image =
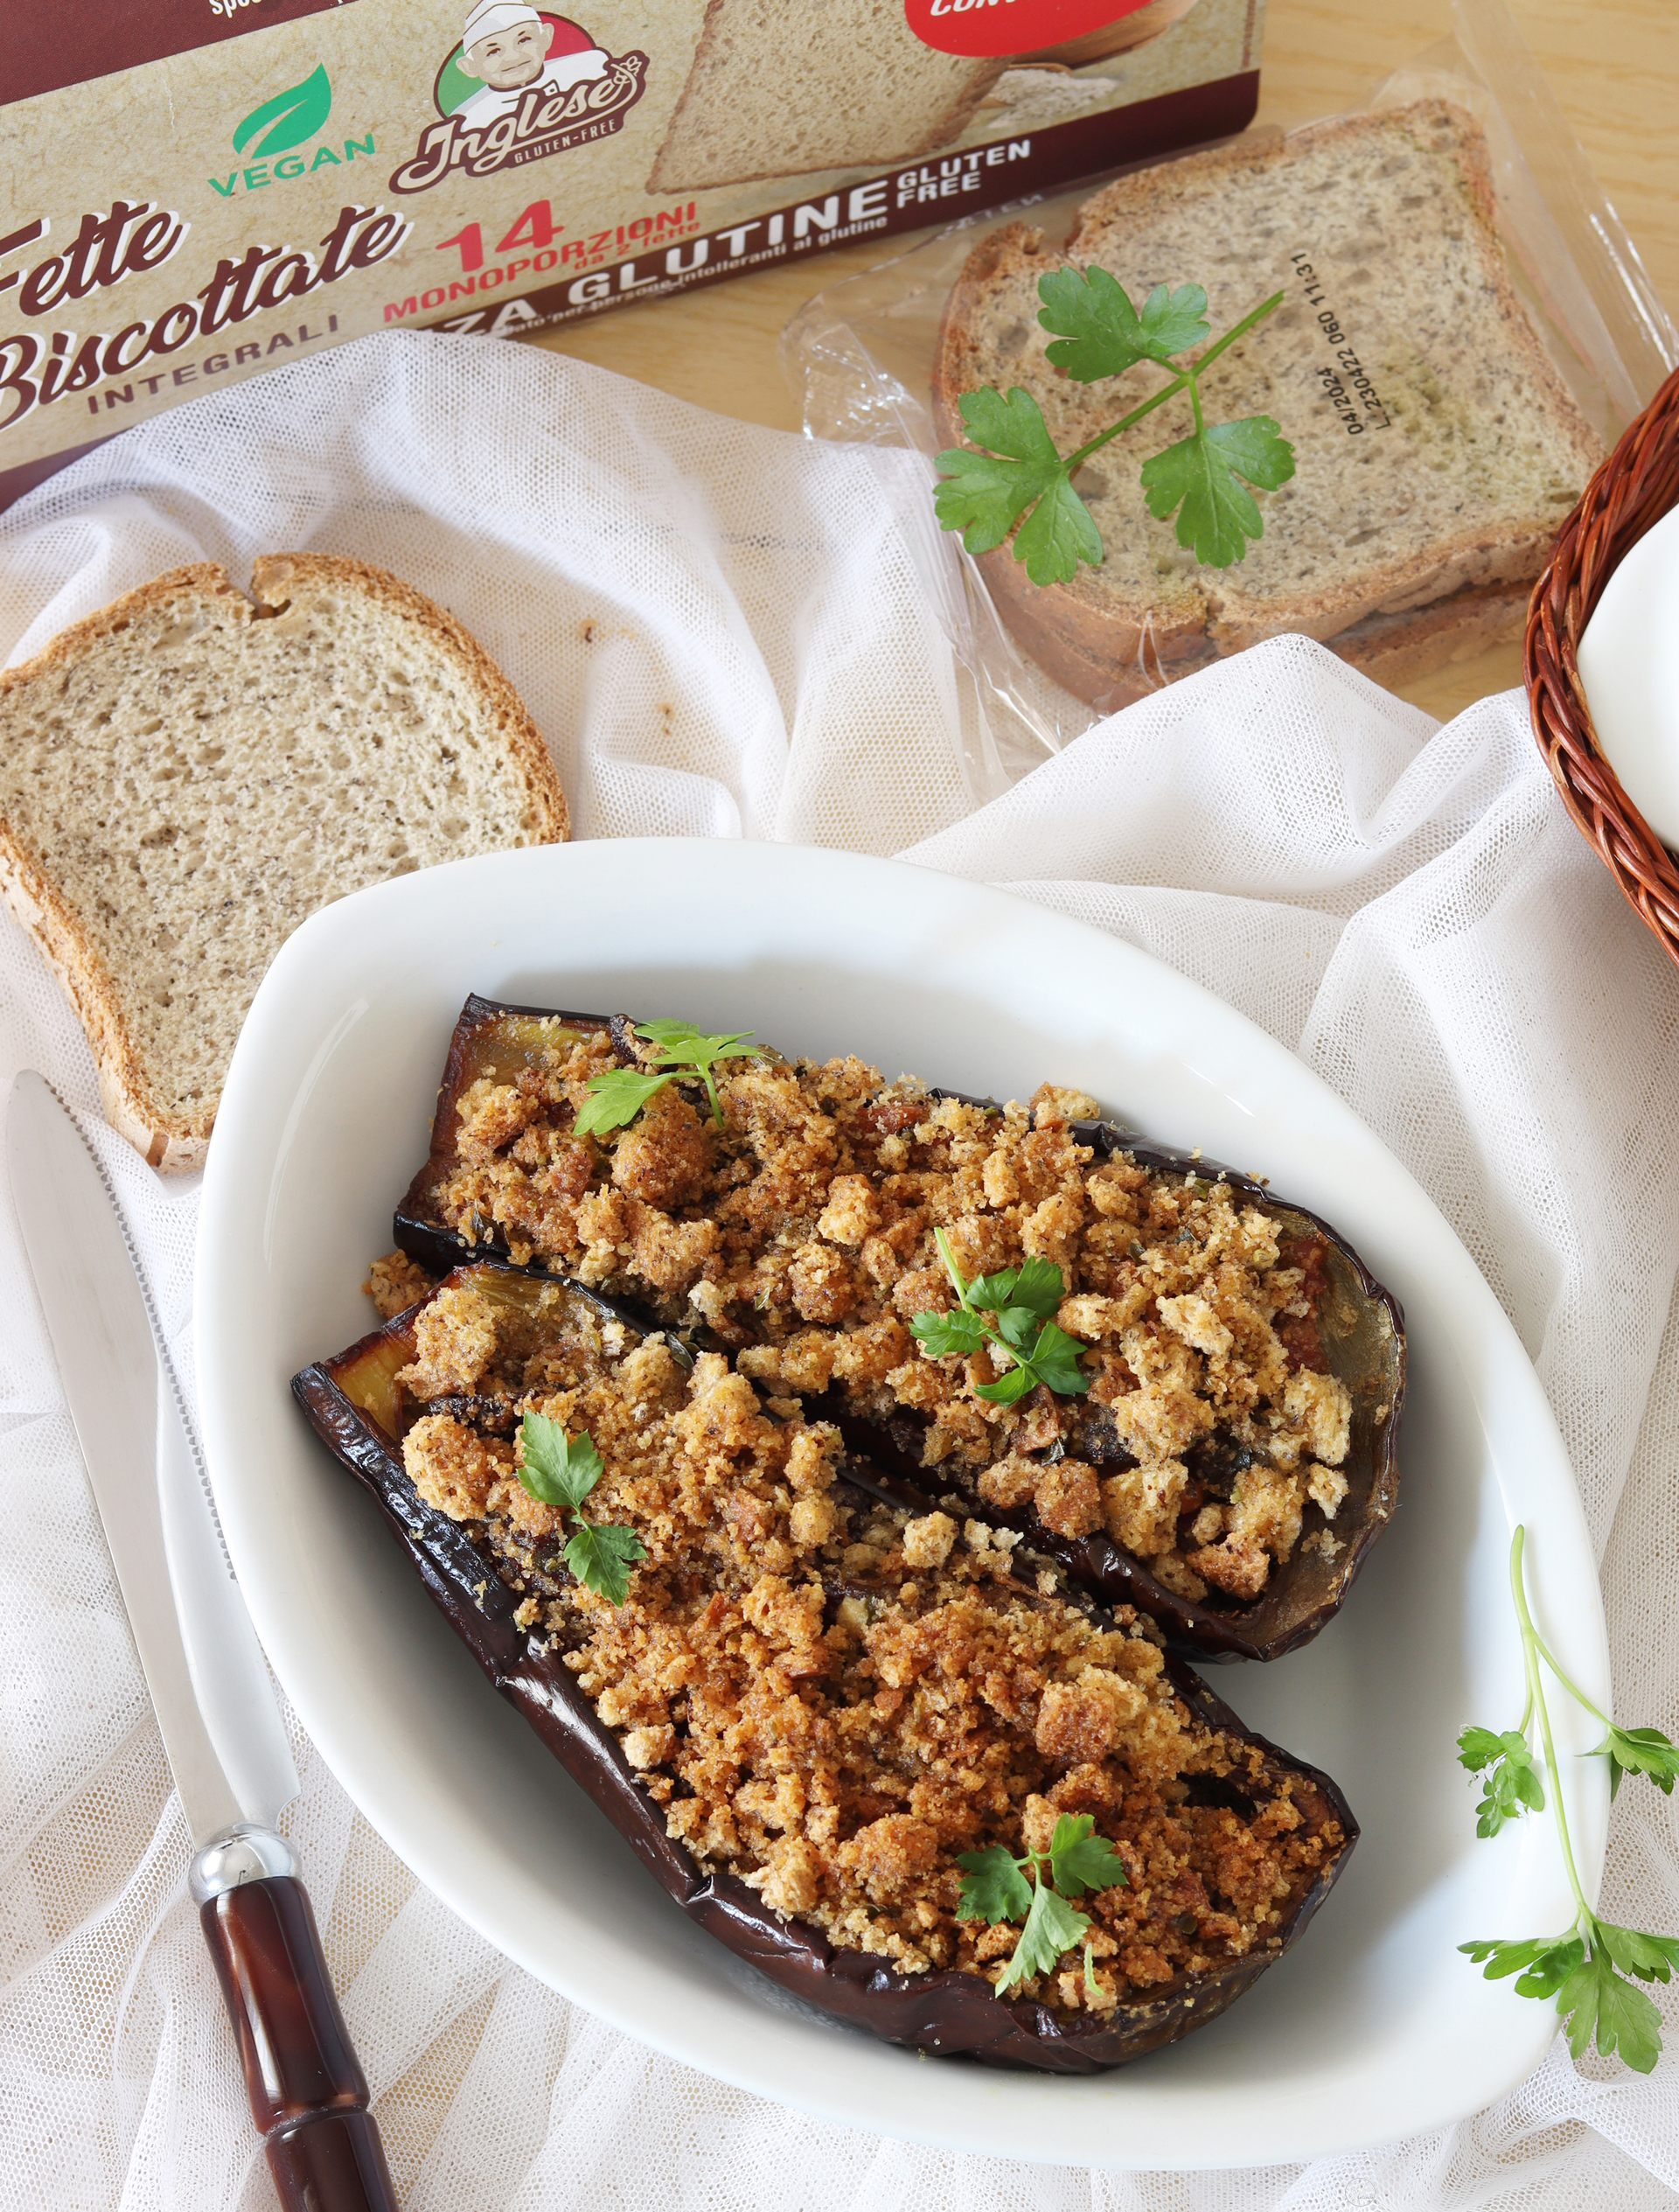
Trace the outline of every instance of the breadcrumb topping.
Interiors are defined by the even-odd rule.
[[[413,1324],[414,1357],[400,1373],[405,1466],[421,1497],[470,1531],[521,1603],[519,1623],[560,1653],[669,1827],[705,1867],[734,1871],[777,1913],[814,1922],[837,1946],[877,1955],[906,1973],[957,1968],[997,1981],[1018,1931],[958,1920],[959,1853],[1046,1838],[1059,1812],[1088,1812],[1120,1853],[1128,1882],[1080,1901],[1093,1919],[1094,1997],[1078,1968],[1024,1986],[1057,2011],[1110,2014],[1119,2002],[1271,1943],[1345,1839],[1329,1804],[1306,1778],[1278,1773],[1258,1748],[1197,1721],[1167,1674],[1153,1625],[1121,1608],[1110,1627],[1062,1595],[1010,1532],[942,1509],[913,1515],[847,1481],[839,1433],[783,1399],[773,1407],[721,1352],[686,1365],[665,1336],[638,1339],[572,1290],[479,1266],[451,1276]],[[519,1421],[529,1408],[593,1441],[606,1470],[587,1503],[588,1518],[631,1527],[647,1549],[618,1608],[570,1579],[561,1552],[561,1518],[519,1482]]]
[[[1104,1157],[1073,1126],[1099,1114],[1092,1098],[1052,1084],[1000,1111],[934,1094],[911,1077],[889,1083],[861,1060],[734,1062],[719,1079],[722,1127],[676,1084],[659,1092],[630,1127],[595,1140],[574,1134],[590,1079],[618,1062],[611,1035],[522,1021],[528,1064],[470,1079],[455,1098],[456,1145],[428,1191],[436,1218],[473,1244],[498,1231],[512,1257],[645,1305],[672,1328],[703,1322],[770,1396],[795,1400],[834,1392],[849,1413],[912,1431],[919,1464],[976,1503],[1035,1512],[1045,1527],[1068,1539],[1104,1532],[1186,1598],[1246,1605],[1345,1497],[1352,1399],[1327,1364],[1319,1319],[1326,1288],[1324,1239],[1287,1227],[1210,1174],[1146,1169],[1127,1156]],[[1008,1406],[977,1396],[1007,1362],[1001,1350],[933,1360],[909,1333],[909,1321],[956,1302],[933,1233],[942,1229],[966,1280],[1041,1256],[1060,1266],[1066,1293],[1056,1319],[1082,1345],[1089,1395],[1059,1398],[1042,1385]]]
[[[363,1289],[372,1299],[381,1321],[389,1321],[425,1298],[435,1286],[435,1278],[399,1249],[372,1262]]]

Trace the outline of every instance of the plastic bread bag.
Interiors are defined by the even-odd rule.
[[[918,559],[979,707],[966,775],[977,798],[989,797],[1110,711],[1269,634],[1304,630],[1382,682],[1399,684],[1518,633],[1531,583],[1594,462],[1679,359],[1679,337],[1501,0],[1454,0],[1454,33],[1380,86],[1366,108],[1285,134],[1264,129],[951,227],[907,254],[818,295],[787,326],[783,353],[808,436],[912,447],[930,457],[930,490]],[[1072,472],[1073,491],[1010,507],[1007,465],[1049,450],[1049,468],[1153,397],[1271,295],[1279,302],[1205,372]],[[1036,325],[1043,276],[1097,266],[1118,277],[1137,311],[1158,284],[1164,320],[1143,331],[1176,342],[1149,358],[1113,354],[1111,291],[1090,323],[1092,288],[1082,276],[1049,309],[1060,345]],[[1001,457],[952,529],[934,513],[932,457],[961,446]],[[962,395],[985,387],[1029,398],[1028,416],[993,410],[971,421]],[[1201,324],[1174,318],[1192,283],[1209,297]],[[1227,416],[1241,427],[1203,471],[1209,450]]]

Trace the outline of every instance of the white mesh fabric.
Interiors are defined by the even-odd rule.
[[[1438,728],[1302,639],[1281,639],[1128,710],[976,811],[960,764],[976,750],[973,691],[940,640],[917,551],[925,469],[913,456],[818,446],[717,419],[582,366],[487,343],[392,334],[174,413],[104,449],[0,522],[0,651],[23,658],[66,622],[173,563],[212,556],[243,582],[254,553],[304,547],[354,553],[389,567],[455,610],[507,671],[554,746],[581,836],[674,832],[852,844],[1007,885],[1143,946],[1238,1005],[1324,1074],[1418,1175],[1453,1222],[1522,1332],[1564,1430],[1601,1559],[1621,1717],[1679,1730],[1679,1320],[1671,1302],[1679,1257],[1679,980],[1559,810],[1513,694]],[[415,2212],[1344,2212],[1350,2208],[1644,2212],[1679,2193],[1676,2059],[1646,2081],[1553,2053],[1518,2094],[1453,2131],[1313,2167],[1185,2177],[1071,2170],[922,2150],[791,2113],[655,2056],[517,1972],[420,1888],[361,1820],[294,1726],[303,1793],[288,1815],[403,2198]],[[0,1197],[0,2207],[30,2212],[255,2212],[275,2202],[245,2111],[231,2034],[183,1883],[187,1846],[2,1190]],[[33,1064],[71,1099],[119,1184],[190,1387],[193,1180],[160,1181],[103,1128],[83,1039],[30,940],[0,914],[0,1083]],[[1679,1845],[1669,1802],[1633,1783],[1616,1805],[1605,1908],[1634,1924],[1679,1929]]]

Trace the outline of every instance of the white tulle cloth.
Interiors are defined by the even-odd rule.
[[[1142,946],[1244,1009],[1333,1084],[1432,1191],[1483,1269],[1535,1360],[1573,1457],[1603,1574],[1621,1717],[1679,1732],[1679,980],[1560,811],[1513,693],[1437,727],[1301,638],[1281,638],[1124,712],[1011,784],[955,652],[919,457],[813,444],[707,415],[596,370],[491,342],[391,334],[181,409],[107,446],[0,521],[0,653],[23,658],[62,625],[176,562],[213,557],[242,582],[253,554],[305,547],[356,554],[391,568],[458,612],[511,676],[555,750],[579,837],[683,833],[857,846],[1010,887]],[[1623,2212],[1671,2204],[1679,2188],[1679,2007],[1666,2002],[1671,2051],[1646,2081],[1552,2055],[1517,2094],[1448,2132],[1310,2167],[1181,2176],[1056,2168],[914,2148],[762,2102],[655,2055],[514,1971],[414,1882],[294,1729],[303,1794],[288,1813],[404,2202],[416,2212],[1319,2212],[1367,2207]],[[0,1199],[0,2205],[24,2212],[250,2212],[274,2201],[243,2104],[231,2036],[182,1880],[189,1848],[20,1257],[8,1195]],[[32,1064],[80,1109],[116,1176],[189,1375],[194,1183],[159,1181],[101,1128],[87,1048],[33,945],[0,915],[0,1083]],[[1634,1783],[1615,1808],[1605,1908],[1617,1922],[1679,1929],[1679,1839],[1669,1803]]]

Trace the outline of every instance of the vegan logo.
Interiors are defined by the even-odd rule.
[[[248,147],[254,159],[283,153],[315,136],[326,122],[331,108],[331,89],[325,66],[318,64],[311,74],[299,83],[278,94],[250,112],[233,133],[233,150],[242,154]]]
[[[637,50],[613,56],[578,22],[515,0],[478,0],[466,17],[460,42],[442,60],[434,85],[434,101],[440,119],[422,129],[413,157],[393,173],[389,184],[395,192],[414,193],[428,190],[457,170],[474,178],[490,175],[616,133],[644,90],[648,58]]]
[[[322,132],[332,108],[332,89],[324,65],[318,64],[307,78],[270,97],[246,115],[232,134],[233,153],[247,156],[246,166],[207,181],[220,197],[229,198],[242,188],[247,192],[376,154],[373,134],[341,140],[341,151],[324,143],[317,147],[311,161],[293,151]]]

